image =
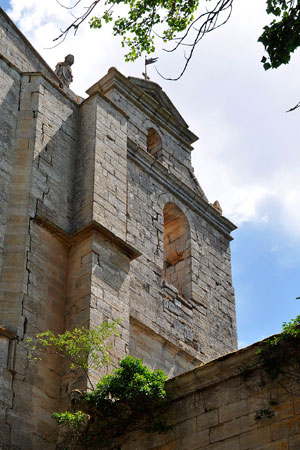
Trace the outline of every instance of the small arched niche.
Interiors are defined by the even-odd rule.
[[[161,138],[157,132],[152,128],[151,127],[148,131],[147,140],[147,151],[154,157],[160,161],[162,160],[162,143]]]
[[[164,213],[164,276],[165,280],[177,288],[179,292],[184,298],[191,298],[191,237],[189,224],[185,215],[179,207],[173,203],[167,203],[164,208],[163,215]]]

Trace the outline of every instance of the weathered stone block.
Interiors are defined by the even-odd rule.
[[[197,423],[196,427],[198,431],[216,426],[219,422],[219,412],[216,408],[215,410],[209,411],[197,416]]]
[[[270,443],[271,439],[271,429],[270,425],[269,425],[262,428],[256,429],[246,433],[241,434],[240,439],[240,446],[241,450],[246,450],[258,447],[258,446],[263,444]]]
[[[271,430],[272,440],[275,440],[274,441],[289,437],[300,433],[300,417],[293,417],[295,418],[288,419],[275,423],[271,425]]]
[[[225,406],[221,406],[219,409],[219,419],[220,423],[226,422],[241,416],[249,414],[248,413],[248,407],[247,400],[242,400],[237,402],[229,404]]]
[[[300,448],[300,434],[295,434],[297,435],[291,436],[288,440],[288,449],[291,450],[299,450]]]
[[[243,416],[212,428],[210,432],[210,443],[213,443],[229,437],[235,436],[253,429],[257,425],[253,425],[249,416]]]
[[[239,437],[235,437],[233,438],[225,439],[218,443],[216,443],[203,447],[203,450],[240,450]]]
[[[182,439],[181,440],[181,449],[184,450],[196,450],[206,446],[209,442],[209,430],[203,430],[195,433],[189,433],[191,432],[186,433],[186,436]]]

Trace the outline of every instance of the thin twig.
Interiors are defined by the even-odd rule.
[[[300,108],[300,100],[295,106],[286,111],[287,112],[291,112],[299,108]]]
[[[56,1],[59,5],[65,9],[66,9],[70,10],[75,8],[82,0],[78,0],[74,5],[70,7],[66,6],[59,2],[61,1],[57,0]]]
[[[191,22],[185,31],[181,36],[168,39],[175,44],[172,49],[162,49],[169,53],[176,51],[180,46],[191,47],[188,56],[184,52],[185,63],[179,76],[175,78],[169,78],[164,76],[155,68],[157,72],[163,79],[175,81],[182,77],[194,53],[195,47],[206,34],[217,29],[222,26],[225,25],[231,16],[232,10],[233,0],[218,0],[216,4],[213,8],[202,13]],[[86,9],[84,13],[78,17],[66,28],[53,40],[58,42],[58,46],[66,37],[71,30],[74,30],[74,34],[76,34],[79,27],[88,17],[101,0],[94,0]],[[151,25],[149,28],[148,37],[150,41],[152,33],[163,40],[165,36],[161,36],[153,30],[155,19],[156,7],[152,7]],[[56,0],[59,5],[68,10],[73,10],[82,0],[75,1],[74,5],[69,7],[62,4],[60,0]],[[192,31],[197,32],[192,42],[186,42],[187,39]],[[226,18],[219,24],[219,18],[221,13],[227,13]],[[165,17],[161,22],[161,23],[166,21]],[[167,17],[171,17],[169,13]],[[200,27],[197,26],[201,23]]]

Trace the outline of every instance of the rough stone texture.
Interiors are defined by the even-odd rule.
[[[262,385],[262,369],[254,365],[258,344],[228,355],[176,377],[167,382],[167,391],[171,400],[171,405],[163,417],[167,417],[167,423],[173,426],[172,430],[165,434],[145,434],[141,432],[133,433],[123,438],[120,442],[122,450],[247,450],[288,450],[300,448],[299,431],[300,427],[299,410],[299,398],[296,390],[291,389],[290,380],[282,377],[279,382],[264,378],[266,385]],[[255,415],[262,407],[273,411],[274,417],[256,420]],[[248,367],[247,377],[243,372],[244,367]],[[257,367],[249,372],[249,367]]]
[[[20,75],[10,67],[7,63],[0,59],[0,102],[1,106],[0,125],[0,139],[1,143],[0,152],[0,275],[2,270],[3,248],[3,244],[5,225],[9,200],[9,186],[12,169],[12,154],[11,150],[14,146],[15,140],[15,135],[17,120],[18,103],[20,91]]]
[[[0,277],[0,340],[1,352],[0,365],[1,417],[0,434],[4,450],[54,449],[58,431],[51,417],[53,411],[67,407],[71,389],[87,387],[87,381],[81,372],[72,372],[65,363],[53,356],[35,366],[28,362],[25,339],[47,329],[59,332],[79,326],[94,327],[103,320],[121,319],[120,336],[114,339],[112,353],[113,365],[127,353],[142,357],[149,366],[162,368],[172,377],[236,348],[236,334],[234,293],[232,288],[229,246],[234,225],[216,211],[208,202],[193,174],[191,163],[191,144],[197,139],[161,88],[154,83],[122,76],[115,68],[88,90],[88,98],[83,101],[68,89],[62,88],[56,76],[4,13],[0,9],[1,41],[0,70],[1,111],[0,118]],[[205,442],[208,438],[205,430],[195,428]],[[231,411],[222,411],[224,421]],[[187,440],[184,448],[195,444]],[[153,152],[153,135],[157,138]],[[95,381],[100,373],[91,375]],[[189,426],[198,427],[194,420]]]
[[[161,336],[132,317],[130,323],[130,330],[129,353],[131,356],[142,358],[144,363],[154,369],[161,369],[170,377],[174,376],[177,373],[181,373],[187,370],[187,368],[192,368],[201,362],[201,361],[189,353],[184,351],[180,345],[175,345]]]

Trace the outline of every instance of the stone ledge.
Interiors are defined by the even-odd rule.
[[[0,336],[3,336],[11,340],[17,338],[16,334],[12,332],[12,331],[7,328],[3,326],[0,326]]]
[[[171,344],[180,349],[184,353],[196,361],[198,365],[202,365],[203,363],[200,358],[199,352],[197,351],[190,345],[181,340],[180,341],[180,348],[178,345],[178,339],[174,336],[165,332],[158,324],[147,318],[136,310],[131,310],[130,315],[130,320],[137,323],[141,326],[164,339]]]
[[[124,241],[98,222],[94,221],[91,222],[82,228],[72,233],[68,233],[43,216],[37,215],[35,222],[42,227],[47,229],[59,239],[65,243],[68,247],[72,245],[76,242],[85,238],[96,232],[108,239],[120,249],[131,260],[135,259],[142,254],[132,246]]]
[[[97,95],[100,97],[121,114],[128,120],[129,118],[128,114],[127,114],[112,101],[102,93],[98,87],[98,84],[97,84],[93,86],[87,91],[89,95],[89,97],[88,98],[83,100],[83,102],[79,105],[81,106],[86,103],[87,103],[90,98],[96,95]]]

